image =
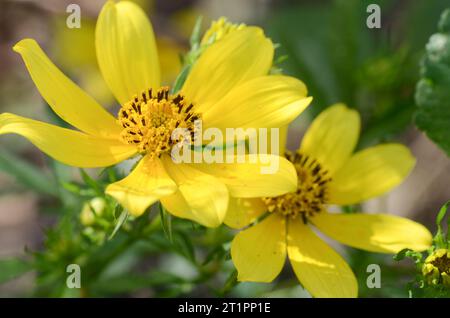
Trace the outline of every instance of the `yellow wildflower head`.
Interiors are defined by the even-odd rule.
[[[327,212],[329,205],[346,205],[355,204],[383,194],[402,182],[413,168],[415,160],[407,148],[399,144],[387,144],[375,146],[353,153],[359,136],[360,118],[357,112],[341,104],[337,104],[322,112],[312,123],[305,135],[298,150],[293,153],[286,151],[286,158],[294,164],[298,177],[297,189],[293,192],[279,196],[233,200],[230,203],[233,210],[228,213],[224,223],[236,228],[242,228],[257,222],[239,233],[233,240],[231,250],[232,259],[238,271],[238,279],[242,281],[270,282],[279,274],[284,265],[287,256],[300,282],[314,297],[357,297],[357,282],[352,271],[343,258],[316,235],[312,227],[344,244],[357,248],[378,253],[395,253],[405,248],[422,251],[430,246],[432,238],[430,232],[423,226],[410,220],[386,214],[343,214]]]
[[[422,269],[422,273],[426,280],[428,284],[433,285],[443,285],[450,288],[450,250],[442,248],[436,250],[430,255],[426,259],[423,265]]]
[[[103,167],[113,165],[136,155],[142,156],[133,171],[125,178],[108,186],[105,192],[113,197],[132,215],[139,216],[152,204],[159,200],[169,212],[179,217],[190,219],[211,227],[221,225],[227,211],[230,197],[273,196],[292,191],[295,186],[295,170],[287,160],[280,158],[280,168],[275,174],[261,175],[262,162],[218,164],[175,163],[169,155],[175,141],[170,138],[175,128],[185,128],[190,132],[196,119],[201,119],[203,127],[221,129],[247,127],[259,128],[284,126],[298,116],[311,101],[303,82],[287,76],[269,75],[274,53],[273,43],[264,34],[263,30],[255,26],[236,27],[229,24],[223,19],[215,23],[211,32],[216,40],[205,48],[192,66],[179,92],[171,93],[171,88],[162,85],[159,58],[152,26],[143,10],[130,1],[107,1],[101,11],[95,26],[95,48],[99,69],[105,82],[121,107],[117,116],[113,116],[57,68],[33,39],[25,39],[14,45],[14,50],[20,54],[36,86],[53,111],[77,130],[62,128],[11,114],[0,114],[0,134],[13,133],[22,135],[50,156],[64,163],[79,167]]]
[[[267,207],[267,211],[278,213],[283,216],[287,216],[294,220],[299,216],[306,222],[307,217],[312,217],[317,213],[324,212],[328,197],[328,185],[331,180],[329,172],[322,167],[320,163],[306,155],[299,152],[293,153],[287,150],[285,155],[288,160],[294,164],[298,178],[297,189],[294,193],[290,193],[277,197],[269,197],[261,198]]]
[[[195,121],[200,119],[200,115],[193,112],[193,104],[187,104],[183,95],[179,93],[171,96],[168,87],[164,87],[155,92],[150,89],[136,96],[130,101],[124,104],[119,111],[119,122],[123,129],[121,136],[126,143],[137,146],[140,153],[147,154],[152,158],[159,157],[164,153],[169,154],[172,146],[183,140],[175,139],[172,138],[172,132],[177,128],[187,128],[191,133],[191,138],[194,142],[194,135]]]

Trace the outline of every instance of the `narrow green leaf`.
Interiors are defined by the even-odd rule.
[[[223,247],[224,246],[220,245],[216,247],[210,252],[209,252],[205,258],[205,259],[202,264],[202,266],[204,266],[210,263],[214,258],[220,259],[225,257],[227,252],[226,251]]]
[[[190,64],[186,64],[182,69],[181,71],[175,80],[171,93],[174,94],[176,94],[182,87],[187,78],[188,75],[191,69],[191,65]]]
[[[128,211],[127,210],[123,210],[120,215],[118,219],[114,229],[110,236],[109,235],[108,240],[110,240],[114,237],[117,232],[126,221],[129,215]]]
[[[15,178],[17,182],[37,192],[49,195],[58,196],[58,189],[55,180],[43,173],[36,167],[30,164],[14,154],[3,148],[0,153],[0,170]]]
[[[160,203],[159,202],[159,207],[161,220],[161,224],[163,228],[163,230],[166,236],[171,243],[173,243],[172,223],[171,215],[166,212],[162,204]]]
[[[196,264],[195,251],[194,245],[188,235],[180,231],[175,233],[177,237],[177,238],[174,242],[175,249],[189,260],[194,264]]]
[[[438,247],[443,247],[443,248],[447,247],[448,243],[447,241],[450,239],[448,228],[446,229],[447,233],[445,236],[444,232],[445,232],[442,227],[442,222],[450,206],[450,201],[447,201],[441,208],[436,218],[437,232],[434,238],[434,240],[436,243]],[[449,221],[450,223],[450,217],[449,219],[448,223]]]
[[[32,270],[31,264],[23,260],[15,258],[7,259],[0,260],[0,284],[1,284],[16,278]]]
[[[97,182],[98,181],[96,181],[86,173],[84,169],[80,169],[80,171],[83,181],[96,192],[99,196],[103,196],[103,192],[104,193]]]
[[[224,287],[221,292],[223,296],[229,293],[235,286],[239,284],[239,281],[237,280],[238,274],[237,270],[233,270],[233,271],[229,276],[226,281]]]
[[[195,49],[199,47],[200,46],[201,36],[201,30],[203,18],[202,16],[199,16],[197,19],[192,32],[190,39],[190,46]]]

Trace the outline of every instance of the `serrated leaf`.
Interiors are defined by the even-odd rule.
[[[450,31],[447,27],[450,23],[450,9],[447,9],[442,15],[439,23],[440,33],[432,34],[426,47],[426,54],[422,62],[421,69],[421,78],[417,85],[415,97],[418,109],[415,115],[415,125],[422,131],[450,157],[450,56]]]

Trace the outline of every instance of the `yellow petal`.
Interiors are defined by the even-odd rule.
[[[288,125],[283,125],[285,126],[271,128],[266,130],[258,130],[256,135],[256,139],[252,142],[262,142],[258,140],[266,140],[267,147],[266,149],[260,148],[253,152],[249,151],[249,153],[259,153],[278,154],[284,156],[286,149],[288,134]],[[278,129],[277,136],[273,136],[273,129]],[[249,138],[248,137],[247,141],[250,145],[253,139]]]
[[[248,225],[253,222],[267,210],[266,206],[261,199],[257,198],[238,198],[230,197],[228,209],[224,222],[228,227],[239,229],[244,227]]]
[[[303,139],[299,150],[304,153],[316,159],[333,175],[350,157],[357,143],[360,130],[360,117],[357,111],[349,109],[344,104],[336,104],[321,113],[312,123],[308,129]]]
[[[106,193],[113,197],[126,209],[133,215],[138,216],[144,213],[149,206],[163,197],[173,193],[178,189],[175,183],[166,172],[160,160],[156,158],[152,161],[147,155],[139,163],[131,173],[125,178],[117,182],[110,184],[106,189]]]
[[[66,164],[78,167],[103,167],[113,165],[126,159],[136,153],[136,148],[132,146],[124,144],[118,140],[107,139],[88,135],[80,132],[56,126],[11,114],[7,113],[0,114],[0,134],[14,133],[25,137],[37,147],[51,157]]]
[[[188,218],[208,227],[217,227],[223,222],[228,206],[229,193],[227,188],[219,179],[195,169],[192,165],[181,163],[175,164],[169,156],[163,156],[162,160],[167,171],[178,187],[178,192],[173,195],[166,198],[162,201],[167,210],[177,216]],[[175,203],[171,204],[171,198]]]
[[[196,220],[191,208],[186,201],[186,200],[178,189],[175,193],[163,198],[160,200],[166,210],[173,215],[177,217],[196,221]]]
[[[286,254],[286,231],[285,218],[275,215],[271,215],[261,222],[237,234],[233,240],[231,246],[231,254],[233,262],[238,272],[238,281],[269,282],[276,278],[281,271],[285,262]]]
[[[261,154],[257,155],[254,154],[242,156],[242,164],[237,161],[240,157],[233,157],[232,163],[214,163],[210,164],[204,163],[193,165],[198,169],[208,174],[215,176],[228,187],[231,197],[250,198],[270,196],[268,197],[278,196],[290,192],[295,191],[297,186],[297,176],[295,168],[288,160],[283,157],[267,154]]]
[[[430,247],[432,237],[430,232],[422,225],[408,219],[390,215],[382,214],[342,214],[320,213],[312,219],[312,222],[325,234],[344,244],[357,248],[373,252],[384,253],[396,253],[405,248],[409,248],[418,251],[423,251]]]
[[[415,165],[415,159],[407,147],[399,144],[385,144],[366,149],[355,153],[333,177],[329,191],[330,199],[331,203],[339,204],[343,205],[348,204],[355,204],[374,197],[384,194],[398,185],[405,179]]]
[[[261,127],[265,128],[278,127],[286,125],[296,118],[310,103],[312,99],[311,97],[306,97],[307,93],[306,86],[300,81],[292,77],[276,75],[258,77],[236,86],[223,98],[205,111],[202,116],[205,128],[212,127],[216,127],[225,131],[226,128],[257,128]]]
[[[306,225],[300,220],[293,220],[288,223],[287,245],[288,256],[295,273],[300,282],[308,291],[312,296],[322,298],[328,298],[341,297],[345,298],[352,297],[357,297],[358,290],[356,278],[348,265],[343,258],[324,242]]]
[[[31,39],[25,39],[14,45],[14,51],[18,52],[22,57],[29,72],[31,77],[42,96],[59,117],[75,127],[85,132],[95,136],[100,136],[108,138],[117,138],[121,132],[121,128],[116,122],[115,118],[103,108],[91,97],[61,72],[48,58],[36,42]]]
[[[99,67],[107,84],[118,101],[122,104],[132,99],[134,95],[150,88],[157,89],[160,84],[160,73],[156,45],[153,30],[149,20],[140,7],[130,1],[122,1],[118,2],[108,1],[104,6],[98,18],[96,29],[96,50]]]
[[[272,42],[266,37],[261,29],[256,27],[248,27],[231,33],[205,50],[193,67],[182,89],[187,99],[196,105],[196,111],[201,113],[209,108],[209,104],[214,103],[224,96],[235,86],[256,77],[267,74],[272,64],[274,51]]]

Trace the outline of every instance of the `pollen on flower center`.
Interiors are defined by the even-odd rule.
[[[193,112],[193,104],[186,102],[185,97],[181,94],[170,95],[168,87],[164,87],[155,92],[150,89],[141,93],[140,95],[135,95],[133,99],[122,106],[118,114],[118,120],[123,129],[121,137],[126,143],[135,145],[140,153],[147,154],[153,157],[159,157],[162,153],[169,152],[174,144],[183,140],[171,140],[172,132],[177,128],[185,128],[189,130],[191,141],[194,139],[194,124],[196,120],[200,119],[200,115]]]
[[[450,258],[447,257],[447,255],[443,255],[443,256],[437,258],[430,262],[433,265],[440,271],[438,272],[450,274]]]
[[[429,284],[436,285],[442,284],[450,287],[450,250],[442,248],[436,250],[430,255],[426,259],[422,268],[422,272],[426,280]]]
[[[274,212],[293,219],[300,215],[305,223],[309,217],[324,210],[327,199],[327,187],[331,179],[326,171],[317,160],[301,153],[297,153],[287,152],[285,155],[287,159],[293,163],[296,169],[298,177],[297,191],[276,197],[270,197],[262,198],[267,207],[269,212]]]

